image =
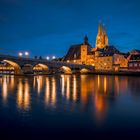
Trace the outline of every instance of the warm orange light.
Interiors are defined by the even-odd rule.
[[[18,88],[17,93],[17,104],[18,108],[22,108],[23,104],[23,100],[22,102],[23,98],[23,85],[21,79],[20,79],[18,84],[17,87]]]
[[[67,82],[66,89],[66,97],[69,101],[70,97],[70,77],[71,76],[67,75],[66,82]]]
[[[64,75],[61,75],[61,82],[62,86],[61,91],[63,96],[64,96],[65,90],[65,79]]]
[[[77,80],[75,74],[73,77],[73,100],[76,101],[77,99]]]
[[[25,84],[22,83],[22,79],[19,80],[19,81],[17,93],[17,104],[18,108],[22,109],[29,110],[30,104],[30,93],[29,84],[27,80],[26,79]]]
[[[46,84],[45,97],[45,101],[46,105],[48,105],[50,100],[50,82],[48,76],[46,79]]]
[[[7,90],[8,86],[6,77],[3,78],[2,90],[2,94],[4,102],[6,102],[8,94],[8,88]]]
[[[52,79],[52,105],[55,106],[56,102],[56,82],[54,76]]]
[[[44,77],[40,76],[38,77],[37,78],[37,90],[38,94],[40,94],[42,90],[43,86],[43,78]]]
[[[107,77],[105,75],[104,80],[104,93],[106,93],[107,89]]]
[[[61,69],[65,74],[72,74],[72,72],[70,68],[66,66],[62,66]]]

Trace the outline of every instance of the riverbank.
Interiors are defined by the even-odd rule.
[[[113,71],[92,71],[94,72],[90,72],[87,74],[101,75],[114,75],[127,76],[140,76],[140,72],[136,71],[138,72],[134,71],[121,71],[117,72]]]
[[[0,76],[7,75],[24,76],[39,76],[54,75],[58,75],[62,74],[69,75],[76,74],[81,75],[79,74],[84,75],[111,75],[126,76],[140,76],[140,71],[121,71],[117,72],[113,71],[91,71],[93,72],[84,73],[80,73],[78,72],[70,74],[60,73],[56,73],[42,74],[41,73],[37,74],[11,74],[3,73],[5,74],[0,74]]]

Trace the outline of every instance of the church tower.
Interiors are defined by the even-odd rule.
[[[107,37],[105,28],[101,23],[101,21],[98,26],[98,33],[96,39],[96,49],[101,49],[105,48],[108,44],[108,37]]]
[[[86,64],[87,57],[88,45],[89,44],[88,41],[88,37],[86,35],[84,38],[84,42],[81,46],[81,62],[82,64]]]

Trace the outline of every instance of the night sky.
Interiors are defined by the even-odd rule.
[[[140,49],[140,0],[76,0],[0,0],[0,53],[4,53],[17,55],[18,51],[29,51],[32,56],[36,55],[40,56],[55,55],[58,57],[64,56],[71,44],[72,45],[83,42],[83,37],[88,34],[90,44],[94,47],[97,33],[97,27],[100,20],[105,24],[107,30],[107,34],[109,38],[109,44],[113,44],[120,50],[126,52],[135,48]]]

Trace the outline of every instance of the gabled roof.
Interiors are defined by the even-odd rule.
[[[129,57],[129,61],[140,61],[140,54],[133,54]]]
[[[140,50],[134,49],[129,52],[131,54],[140,54]]]
[[[71,60],[76,60],[81,59],[81,45],[84,45],[82,44],[78,44],[76,45],[72,45],[69,49],[65,57],[64,56],[64,61]],[[87,47],[88,51],[87,49],[87,55],[90,55],[91,53],[91,49],[90,45],[87,45],[88,49]]]
[[[119,54],[121,52],[113,46],[106,46],[105,48],[101,49],[97,49],[97,51],[99,51],[103,54],[101,55],[108,56],[113,56],[115,54]]]
[[[81,45],[83,44],[79,44],[75,45],[72,45],[69,49],[64,59],[64,61],[69,60],[80,59],[81,55],[80,57],[81,49]]]

